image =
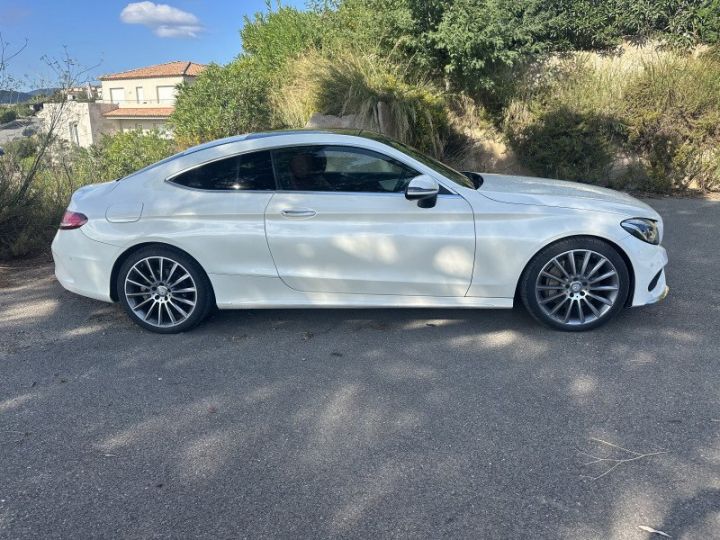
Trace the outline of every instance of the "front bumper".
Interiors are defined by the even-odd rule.
[[[630,259],[634,273],[635,285],[631,306],[639,306],[656,303],[665,298],[670,290],[666,283],[665,267],[669,261],[665,247],[648,244],[632,236],[628,236],[621,243],[624,250]]]
[[[93,240],[88,237],[79,229],[58,231],[52,244],[52,253],[55,264],[55,276],[63,287],[72,292],[95,299],[107,302],[112,302],[110,294],[110,283],[113,264],[119,254],[120,248]]]

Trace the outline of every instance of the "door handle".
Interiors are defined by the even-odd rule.
[[[317,212],[311,209],[285,209],[280,212],[284,217],[293,218],[307,218],[315,216]]]

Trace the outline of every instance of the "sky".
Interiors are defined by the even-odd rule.
[[[56,58],[63,56],[65,48],[80,67],[91,68],[90,79],[101,75],[174,60],[184,60],[202,63],[226,63],[240,53],[242,46],[239,34],[244,16],[267,10],[265,0],[195,0],[139,1],[135,2],[106,0],[0,0],[0,33],[8,51],[14,51],[27,40],[27,47],[9,63],[8,69],[13,77],[20,81],[18,89],[28,90],[52,81],[52,73],[41,58],[45,55]],[[303,7],[306,0],[283,0],[282,5]]]

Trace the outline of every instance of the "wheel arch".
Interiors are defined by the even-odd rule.
[[[623,248],[616,242],[607,238],[595,235],[583,234],[560,237],[542,246],[535,251],[526,262],[517,280],[514,298],[517,301],[520,297],[520,286],[527,271],[531,263],[538,254],[543,250],[560,242],[575,239],[592,239],[604,242],[614,248],[626,264],[630,279],[628,297],[625,304],[625,307],[632,305],[635,289],[635,272],[631,260]]]
[[[203,266],[193,255],[182,249],[172,244],[158,241],[149,241],[133,245],[124,250],[116,259],[113,265],[110,276],[110,297],[116,303],[119,299],[119,294],[117,288],[117,279],[119,271],[122,265],[133,253],[150,246],[158,246],[176,251],[193,260],[201,270],[205,276],[210,287],[210,291],[212,295],[212,302],[215,302],[215,294],[212,283]]]

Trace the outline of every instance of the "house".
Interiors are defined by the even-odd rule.
[[[178,84],[192,81],[206,66],[186,61],[175,61],[112,74],[100,77],[102,88],[103,103],[116,105],[116,108],[103,113],[104,117],[112,122],[118,132],[135,129],[150,130],[154,129],[165,130],[168,117],[173,112]]]
[[[99,98],[92,102],[68,101],[61,105],[57,103],[45,103],[42,111],[39,115],[46,129],[55,122],[55,132],[60,139],[83,147],[87,147],[99,141],[101,135],[133,130],[169,132],[167,120],[174,109],[177,87],[180,83],[191,83],[206,66],[188,61],[175,61],[149,66],[103,76],[99,78],[101,85],[97,94]]]
[[[92,85],[89,83],[84,86],[71,87],[61,91],[67,96],[67,100],[78,101],[95,101],[101,98],[101,90],[99,86]]]

